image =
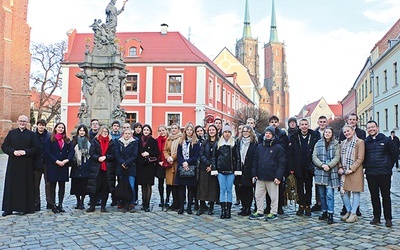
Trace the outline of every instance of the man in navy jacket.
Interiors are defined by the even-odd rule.
[[[398,156],[398,150],[390,138],[379,132],[378,124],[374,121],[369,121],[367,124],[367,130],[368,136],[365,140],[365,156],[363,164],[365,169],[366,178],[368,182],[368,187],[370,192],[373,209],[373,218],[369,223],[375,225],[380,223],[381,211],[381,203],[379,193],[379,191],[382,195],[383,211],[386,222],[385,224],[388,228],[392,226],[391,200],[390,193],[391,183],[392,167]]]

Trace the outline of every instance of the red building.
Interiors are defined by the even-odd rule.
[[[227,122],[232,121],[235,110],[245,105],[254,105],[252,101],[245,95],[236,82],[236,74],[227,75],[188,40],[178,32],[127,32],[125,33],[117,33],[121,50],[124,51],[123,61],[129,71],[125,88],[125,97],[121,104],[128,114],[127,121],[131,123],[138,121],[149,124],[155,128],[161,124],[169,125],[175,121],[184,126],[188,122],[203,125],[207,122],[212,122],[217,116]],[[61,110],[61,120],[66,122],[68,131],[71,131],[78,122],[77,114],[83,98],[81,91],[82,81],[75,76],[80,70],[78,64],[84,61],[86,46],[92,46],[93,34],[81,34],[73,30],[68,35],[68,50],[63,61],[63,88]]]
[[[19,115],[25,115],[29,117],[30,107],[29,77],[30,65],[30,53],[29,49],[30,39],[30,28],[27,23],[27,12],[28,0],[16,0],[12,1],[1,1],[0,10],[0,101],[0,145],[8,132],[16,122]]]

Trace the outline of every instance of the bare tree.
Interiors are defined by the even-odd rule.
[[[62,87],[62,75],[60,62],[62,62],[64,53],[66,52],[66,41],[59,42],[47,45],[40,43],[33,43],[31,46],[31,57],[32,67],[30,79],[31,79],[31,83],[37,90],[37,94],[39,95],[34,106],[38,113],[37,114],[36,120],[41,119],[44,113],[48,114],[46,120],[49,121],[60,114],[61,100],[61,96],[54,95],[59,93]]]
[[[340,118],[336,118],[336,119],[329,122],[329,126],[333,129],[335,134],[335,138],[339,138],[341,132],[344,125],[345,125],[345,121],[341,116]]]
[[[262,131],[267,127],[269,123],[268,121],[269,117],[269,113],[265,110],[258,107],[253,107],[245,106],[240,109],[235,111],[235,116],[234,114],[233,122],[236,127],[241,124],[246,124],[248,118],[252,118],[255,120],[256,126],[256,130],[258,131]]]

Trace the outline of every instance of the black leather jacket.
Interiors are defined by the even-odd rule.
[[[213,151],[212,164],[212,170],[218,170],[218,173],[223,174],[233,174],[235,170],[236,171],[240,170],[239,158],[237,154],[237,148],[236,142],[233,147],[228,145],[223,145]],[[219,139],[223,141],[223,138]]]

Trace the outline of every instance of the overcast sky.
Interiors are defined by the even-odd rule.
[[[351,88],[373,47],[400,17],[400,0],[275,0],[278,38],[286,44],[291,107],[290,114],[296,115],[304,105],[323,97],[330,103],[340,102]],[[233,54],[236,40],[241,38],[243,27],[245,0],[150,0],[142,1],[128,0],[123,13],[119,15],[117,31],[135,32],[140,31],[159,31],[161,23],[167,23],[170,31],[178,31],[191,40],[202,52],[212,59],[226,46]],[[95,18],[105,20],[105,9],[110,0],[30,0],[28,11],[28,23],[31,27],[31,42],[55,43],[67,38],[66,33],[69,29],[76,28],[78,33],[92,32],[89,27]],[[258,38],[260,51],[260,81],[263,82],[263,45],[269,41],[271,10],[271,0],[249,0],[249,4],[252,36]],[[122,6],[123,0],[118,0],[116,5],[119,10]]]

